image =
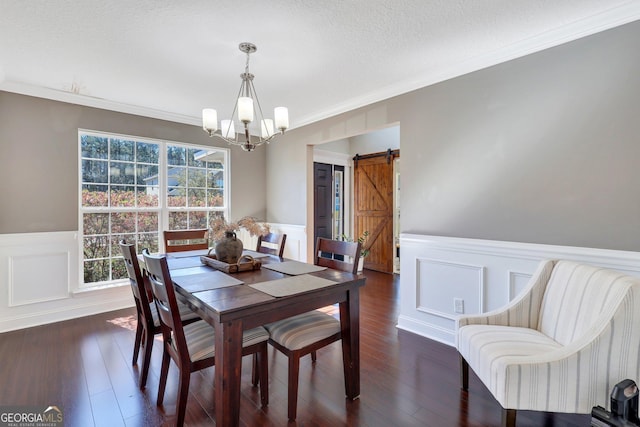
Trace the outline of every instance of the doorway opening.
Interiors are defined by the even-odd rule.
[[[399,221],[400,217],[399,188],[400,163],[399,154],[399,125],[388,128],[314,146],[312,150],[313,162],[313,204],[307,218],[313,221],[313,243],[310,247],[314,247],[317,237],[336,239],[346,238],[355,240],[367,233],[364,247],[368,253],[364,260],[364,268],[389,273],[399,273]],[[383,158],[380,165],[369,165],[365,158]]]

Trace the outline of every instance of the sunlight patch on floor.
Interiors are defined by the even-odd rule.
[[[118,317],[113,319],[107,320],[107,322],[120,327],[130,330],[135,331],[137,326],[137,320],[135,315],[129,315],[131,316]]]

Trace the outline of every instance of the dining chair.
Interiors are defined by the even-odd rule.
[[[129,278],[136,308],[137,322],[132,365],[137,363],[140,348],[143,349],[142,367],[139,380],[139,386],[142,390],[146,386],[154,337],[161,332],[158,312],[154,302],[150,285],[139,264],[134,244],[127,244],[125,240],[119,242]],[[199,316],[192,310],[184,304],[179,304],[179,312],[182,323],[187,324],[200,320]]]
[[[275,255],[282,257],[283,255],[286,239],[286,234],[273,233],[267,233],[267,234],[258,236],[256,252],[268,254]]]
[[[208,234],[208,229],[192,229],[188,230],[167,230],[163,232],[165,252],[168,253],[194,250],[207,249],[209,248]]]
[[[162,405],[167,380],[170,361],[173,360],[180,372],[178,392],[177,413],[177,420],[176,425],[182,426],[184,422],[191,373],[215,365],[215,337],[214,328],[203,320],[183,326],[178,315],[175,291],[165,256],[153,256],[145,249],[143,254],[159,316],[163,338],[163,353],[157,401],[157,405]],[[268,376],[267,343],[269,335],[264,327],[260,326],[243,332],[243,346],[242,355],[257,354],[259,373],[253,376],[253,386],[260,385],[261,402],[264,407],[268,404]]]
[[[291,421],[295,420],[297,413],[297,402],[299,375],[300,358],[311,353],[312,362],[316,362],[316,350],[342,339],[340,321],[331,315],[317,310],[316,310],[264,325],[270,334],[269,343],[288,357],[288,417]],[[361,250],[361,242],[336,241],[318,237],[314,259],[314,264],[338,270],[356,274]],[[336,255],[341,255],[342,260],[333,258]],[[324,256],[318,256],[319,252]]]

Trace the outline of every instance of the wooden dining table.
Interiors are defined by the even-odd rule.
[[[167,260],[178,297],[215,328],[215,360],[214,383],[215,419],[218,426],[239,426],[243,331],[312,310],[339,303],[346,398],[354,400],[360,393],[359,316],[359,288],[365,284],[365,277],[360,274],[353,274],[277,257],[248,252],[263,264],[259,269],[228,274],[203,264],[201,258],[202,252],[194,251],[187,253],[167,253]]]

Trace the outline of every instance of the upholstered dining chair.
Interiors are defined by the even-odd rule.
[[[273,233],[266,233],[268,234],[258,236],[256,252],[264,253],[268,254],[275,255],[282,257],[283,255],[286,239],[286,234]]]
[[[628,378],[637,378],[640,367],[640,279],[620,272],[567,260],[546,260],[541,262],[526,288],[511,302],[501,309],[478,315],[466,315],[458,318],[457,346],[460,357],[462,390],[468,391],[470,366],[502,407],[502,426],[515,427],[517,410],[590,414],[594,406],[609,406],[611,389],[619,382]]]
[[[173,284],[165,256],[153,256],[145,249],[143,254],[159,316],[163,338],[163,353],[157,401],[157,405],[162,405],[167,380],[170,361],[173,360],[180,372],[178,392],[177,413],[177,420],[176,425],[182,426],[184,422],[191,373],[215,365],[215,339],[214,328],[203,320],[183,326],[178,315],[177,302]],[[267,349],[268,332],[261,326],[256,328],[245,331],[243,335],[243,356],[257,353],[259,371],[258,375],[252,375],[254,385],[260,384],[261,403],[265,407],[268,403],[268,372]]]
[[[165,252],[168,253],[194,250],[207,249],[209,248],[208,235],[208,229],[190,229],[188,230],[168,230],[163,232]]]
[[[295,420],[297,413],[297,404],[300,358],[311,353],[312,362],[316,362],[316,351],[342,338],[340,321],[329,314],[315,310],[265,325],[270,335],[269,343],[288,357],[288,420]],[[315,253],[315,264],[338,270],[356,274],[361,248],[361,242],[349,242],[318,238]],[[342,260],[334,258],[334,255],[341,255]],[[319,252],[324,256],[318,256]]]
[[[123,256],[136,306],[137,323],[132,364],[136,365],[140,349],[143,349],[142,366],[139,379],[139,388],[145,388],[147,379],[154,337],[161,332],[158,312],[154,303],[150,285],[139,264],[134,244],[128,244],[123,239],[119,244]],[[187,324],[200,320],[200,317],[187,306],[179,304],[178,309],[182,323]]]

